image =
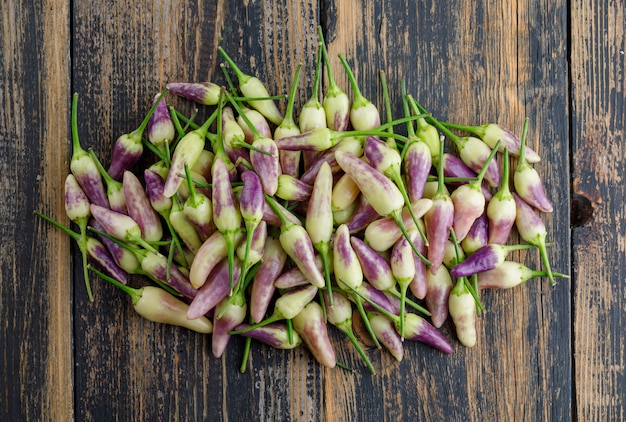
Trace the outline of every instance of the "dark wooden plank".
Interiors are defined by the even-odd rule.
[[[353,59],[354,69],[364,94],[381,103],[377,72],[385,69],[395,109],[400,110],[399,85],[405,79],[409,91],[441,119],[476,124],[495,121],[513,129],[519,134],[525,117],[530,117],[529,143],[546,158],[536,167],[544,179],[550,196],[557,206],[553,215],[544,215],[550,238],[556,245],[549,250],[553,268],[569,272],[569,205],[567,95],[566,4],[562,2],[540,7],[529,2],[379,2],[357,7],[350,1],[329,2],[325,12],[331,56],[341,53]],[[570,417],[570,295],[568,283],[562,282],[552,289],[544,278],[506,292],[484,292],[483,297],[489,313],[479,322],[479,343],[474,349],[458,348],[452,358],[409,346],[402,364],[386,366],[379,376],[372,378],[372,389],[361,389],[360,379],[349,393],[335,389],[330,399],[345,406],[334,405],[335,417],[346,420],[353,412],[347,403],[359,403],[360,412],[379,418],[385,417],[422,420],[448,418],[452,420],[466,419],[566,419]],[[531,267],[541,268],[534,253],[517,257]],[[337,385],[345,374],[333,372]],[[448,325],[444,330],[450,339],[455,337]],[[335,58],[335,75],[343,75]]]
[[[71,420],[73,416],[72,341],[70,302],[72,289],[69,266],[70,244],[68,237],[33,215],[35,209],[67,224],[63,203],[63,182],[67,173],[68,142],[68,122],[66,114],[69,96],[69,2],[54,3],[9,1],[4,3],[0,15],[0,173],[0,194],[3,203],[0,208],[1,268],[0,280],[0,420]]]
[[[623,151],[626,108],[624,89],[624,2],[602,2],[591,3],[572,2],[572,130],[573,134],[572,161],[573,193],[575,197],[573,239],[573,279],[574,315],[575,411],[578,419],[592,421],[622,419],[626,410],[626,372],[624,363],[623,338],[626,309],[624,291],[625,268],[624,205],[625,190],[623,180],[626,162]]]
[[[304,63],[309,75],[315,62],[317,7],[315,2],[294,2],[278,4],[252,4],[234,7],[226,2],[143,4],[129,8],[123,3],[111,5],[106,2],[76,3],[74,13],[73,75],[75,91],[80,93],[81,136],[86,146],[93,146],[106,163],[109,158],[112,143],[119,134],[135,129],[153,97],[168,81],[195,81],[214,80],[224,84],[216,46],[221,44],[245,72],[256,75],[278,93],[286,93],[297,61]],[[251,360],[253,369],[241,375],[238,371],[243,343],[236,338],[223,359],[212,357],[209,337],[149,323],[135,315],[127,300],[110,286],[100,283],[94,286],[95,303],[87,303],[84,288],[76,290],[76,413],[79,420],[89,419],[198,420],[273,418],[279,415],[295,420],[302,415],[317,417],[316,403],[321,402],[323,389],[318,385],[322,369],[303,351],[283,352],[255,346]]]

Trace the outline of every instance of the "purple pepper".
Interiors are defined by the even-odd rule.
[[[444,353],[449,354],[453,354],[453,348],[447,339],[434,327],[425,320],[416,314],[408,313],[405,316],[404,329],[405,339],[422,342]]]
[[[204,150],[205,142],[209,126],[215,117],[215,113],[207,119],[203,125],[196,129],[189,132],[178,141],[172,156],[170,168],[165,182],[164,193],[165,197],[171,197],[175,194],[183,180],[184,166],[193,167]]]
[[[326,121],[325,112],[323,107],[319,100],[319,90],[321,71],[322,60],[321,45],[318,44],[315,70],[312,91],[311,95],[305,103],[301,107],[299,115],[298,122],[301,132],[308,132],[317,128],[326,127]]]
[[[371,304],[371,302],[391,314],[397,315],[399,312],[399,302],[393,301],[385,294],[366,282],[363,282],[356,291],[357,295],[352,295],[349,299],[354,300],[359,297],[361,297],[366,300],[363,304],[364,309],[369,312],[378,310]]]
[[[90,204],[90,210],[92,215],[102,226],[105,232],[110,235],[119,240],[132,243],[137,244],[151,251],[156,250],[146,242],[142,237],[140,226],[130,217],[124,214],[118,213],[107,208],[102,207],[95,204]]]
[[[355,157],[359,157],[363,154],[364,138],[360,137],[345,137],[337,145],[323,152],[312,161],[307,167],[300,179],[305,183],[312,184],[322,164],[326,162],[329,164],[334,174],[341,169],[335,158],[335,151],[344,151],[352,153]]]
[[[381,291],[385,291],[391,288],[395,285],[395,280],[393,276],[389,262],[362,240],[352,235],[350,239],[352,246],[360,262],[364,277],[372,286]]]
[[[407,193],[411,203],[422,198],[426,181],[432,166],[432,158],[429,147],[422,141],[416,141],[410,143],[406,148],[406,152],[403,161],[405,173]]]
[[[551,202],[547,196],[542,181],[536,170],[527,162],[525,153],[526,137],[528,122],[528,118],[525,121],[522,137],[519,160],[513,176],[515,189],[518,195],[527,203],[537,209],[544,212],[553,212],[553,207]]]
[[[108,172],[111,177],[116,180],[120,180],[126,170],[128,170],[139,161],[143,153],[143,148],[142,137],[150,119],[157,107],[158,102],[154,102],[146,116],[137,129],[129,133],[124,134],[117,138],[113,146],[112,157]],[[165,92],[162,92],[160,95],[161,98]]]
[[[444,186],[443,164],[443,160],[439,160],[438,167],[438,186],[437,191],[433,197],[431,207],[424,216],[424,220],[426,231],[426,235],[429,243],[428,248],[428,258],[431,262],[430,271],[432,274],[436,274],[442,263],[445,250],[445,246],[449,236],[450,230],[452,228],[454,219],[454,205]],[[443,141],[440,144],[440,157],[443,157]]]
[[[187,276],[174,265],[169,265],[167,257],[157,252],[146,251],[140,261],[142,270],[147,274],[159,281],[170,286],[188,299],[192,299],[196,296],[197,291],[191,284]]]
[[[319,304],[315,302],[309,302],[293,319],[293,326],[295,330],[300,336],[317,361],[324,366],[331,368],[335,367],[336,363],[336,355],[328,334],[327,326],[324,320],[323,310]]]
[[[278,178],[282,171],[280,167],[279,154],[277,146],[275,141],[268,137],[257,137],[254,141],[252,145],[255,149],[250,152],[250,158],[252,166],[259,176],[264,192],[272,197],[277,192]],[[264,151],[264,153],[259,151]]]
[[[245,141],[249,144],[252,144],[256,137],[271,138],[272,134],[269,124],[262,114],[255,110],[244,107],[241,107],[239,116],[237,118],[237,123],[243,132]]]
[[[296,95],[300,72],[303,64],[299,63],[296,68],[286,107],[285,114],[281,123],[275,128],[273,139],[275,140],[286,137],[300,134],[300,130],[293,117],[293,113],[294,103]],[[294,177],[298,177],[300,173],[300,161],[301,155],[300,151],[283,151],[279,152],[280,163],[283,173]]]
[[[108,201],[108,207],[114,211],[119,212],[124,214],[128,214],[126,199],[124,193],[123,183],[112,178],[106,171],[97,157],[94,151],[90,148],[89,153],[92,157],[94,163],[95,163],[106,186],[106,193]]]
[[[276,195],[277,197],[287,201],[301,202],[306,201],[309,199],[313,189],[312,185],[303,182],[294,176],[283,173],[278,178]]]
[[[119,267],[103,243],[92,237],[88,237],[87,240],[86,248],[90,262],[101,271],[123,284],[127,284],[127,272]]]
[[[463,277],[458,277],[455,287],[451,290],[448,303],[449,313],[455,327],[458,340],[466,347],[474,347],[477,341],[476,320],[476,302],[466,285],[467,280]]]
[[[147,133],[147,137],[150,142],[162,151],[165,150],[165,144],[170,143],[175,139],[176,131],[170,114],[165,99],[159,93],[154,97],[153,104],[156,103],[156,108],[150,118],[146,129]]]
[[[350,302],[343,294],[336,292],[333,295],[332,306],[328,291],[323,291],[326,316],[328,321],[346,335],[353,345],[372,374],[375,374],[375,370],[365,352],[359,343],[353,331],[352,312],[352,306]]]
[[[326,283],[324,276],[317,266],[313,244],[305,228],[291,221],[280,209],[276,201],[266,196],[267,201],[281,220],[279,239],[282,247],[311,283],[313,285],[319,288],[325,287]]]
[[[519,156],[521,144],[521,140],[510,130],[498,124],[492,123],[476,126],[469,126],[449,123],[445,123],[446,126],[468,132],[480,137],[484,142],[493,149],[499,140],[501,144],[499,149],[502,153],[506,147],[513,156]],[[540,162],[540,156],[534,151],[528,148],[526,150],[527,160],[532,163]]]
[[[283,118],[274,101],[266,98],[270,96],[263,83],[256,77],[243,73],[239,68],[223,49],[222,47],[218,47],[218,51],[227,62],[232,71],[235,73],[239,83],[239,89],[244,96],[250,98],[248,104],[263,115],[274,124],[280,124]],[[252,100],[252,98],[263,98],[256,100]]]
[[[481,289],[491,288],[498,289],[505,289],[512,288],[532,278],[546,276],[548,272],[534,270],[520,263],[511,261],[505,261],[496,268],[482,272],[478,274],[478,287]],[[555,277],[570,278],[566,275],[554,272],[552,273]]]
[[[465,238],[474,221],[484,213],[486,200],[481,190],[482,181],[485,176],[490,165],[498,149],[493,148],[486,162],[475,181],[460,186],[452,192],[451,197],[454,207],[454,216],[453,227],[458,240],[461,241]]]
[[[393,218],[389,217],[384,217],[376,220],[367,225],[364,235],[365,241],[375,250],[381,252],[390,249],[397,240],[402,237],[402,232]],[[419,218],[425,215],[432,207],[433,201],[429,199],[424,198],[415,201],[412,205],[414,215]],[[402,219],[404,224],[407,229],[411,229],[415,226],[412,217],[405,208],[402,213]]]
[[[123,184],[124,192],[128,214],[140,227],[143,239],[148,242],[155,242],[161,240],[163,234],[163,230],[159,216],[152,206],[143,186],[137,177],[131,171],[125,171],[123,175]]]
[[[189,271],[189,275],[190,281],[195,288],[199,288],[204,285],[215,267],[219,263],[228,256],[228,248],[225,238],[222,233],[216,231],[205,241],[197,252],[194,259],[191,264]],[[241,231],[235,241],[238,243],[242,236]]]
[[[385,347],[398,362],[402,361],[404,348],[403,347],[403,342],[401,337],[396,330],[394,322],[390,319],[383,315],[375,313],[370,313],[369,318],[370,324],[375,335],[381,344],[385,346]]]
[[[413,252],[413,258],[415,265],[415,274],[409,286],[410,290],[417,299],[424,299],[427,292],[427,274],[428,268],[424,262]],[[427,253],[427,248],[420,236],[416,236],[414,242],[416,247],[423,255]]]
[[[379,218],[378,214],[363,195],[360,195],[355,209],[349,220],[345,222],[352,234],[360,232],[366,228],[371,223]]]
[[[322,102],[326,117],[327,128],[337,131],[345,131],[348,127],[350,119],[350,101],[347,95],[336,83],[334,79],[326,47],[321,28],[318,25],[318,33],[322,55],[327,72],[328,87]]]
[[[453,154],[445,153],[442,155],[444,164],[444,178],[462,178],[475,179],[478,174],[471,169],[458,157]],[[492,195],[488,187],[481,183],[481,190],[486,200],[491,200]],[[452,181],[448,183],[451,186],[458,186],[472,182],[469,180],[467,181]]]
[[[522,239],[538,248],[551,285],[554,285],[555,283],[548,256],[546,246],[546,240],[547,232],[544,223],[534,209],[515,193],[513,193],[516,205],[516,226],[519,234]]]
[[[221,89],[219,85],[209,82],[171,82],[167,84],[169,92],[199,104],[210,105],[216,105],[219,100]]]
[[[100,240],[117,266],[127,273],[132,274],[137,274],[141,273],[141,267],[136,255],[131,251],[114,241],[105,236],[98,235]],[[105,232],[105,230],[101,224],[95,219],[91,219],[89,224],[94,229],[100,232]]]
[[[445,266],[441,266],[434,275],[431,271],[427,272],[427,292],[425,298],[426,307],[431,313],[431,320],[434,326],[438,328],[441,327],[447,318],[448,314],[448,302],[449,294],[453,287],[452,280],[448,270]]]
[[[290,342],[289,335],[287,326],[282,323],[275,322],[264,326],[254,328],[248,331],[239,333],[243,336],[252,338],[262,343],[278,349],[292,349],[298,346],[303,342],[297,332],[292,332],[292,338]],[[249,324],[241,324],[235,328],[235,331],[242,331],[253,327]]]
[[[72,146],[73,150],[70,165],[71,172],[74,176],[85,194],[89,199],[90,203],[105,207],[109,206],[105,190],[104,183],[92,156],[85,150],[81,146],[78,134],[77,112],[78,94],[73,94],[72,109],[71,128],[72,134]]]
[[[340,53],[339,58],[348,77],[352,89],[353,97],[350,109],[350,121],[354,130],[365,130],[374,129],[380,126],[380,114],[376,106],[369,100],[363,96],[359,88],[354,75],[345,58]]]
[[[216,307],[213,320],[212,347],[212,352],[214,356],[218,358],[222,356],[229,342],[231,336],[229,332],[239,325],[245,320],[247,307],[243,291],[239,291],[232,297],[227,297],[221,300]]]
[[[469,254],[488,243],[488,220],[485,212],[474,221],[474,222],[470,228],[466,237],[462,240],[461,245],[464,252]]]
[[[213,269],[209,275],[205,283],[198,290],[190,305],[187,315],[188,319],[195,319],[204,315],[210,311],[223,299],[228,296],[231,289],[229,281],[230,275],[229,265],[227,259],[222,259]],[[241,267],[239,260],[235,258],[233,265],[233,277],[235,281],[238,280]]]
[[[527,249],[535,247],[534,245],[510,245],[488,244],[478,249],[463,261],[454,266],[450,273],[453,277],[467,277],[478,273],[496,268],[504,262],[508,254],[512,251]]]
[[[489,223],[488,226],[488,243],[492,243],[505,244],[508,240],[512,228],[515,222],[516,214],[516,207],[514,198],[509,189],[509,166],[508,149],[504,148],[503,172],[502,181],[500,188],[489,201],[486,211]]]
[[[254,323],[258,323],[264,318],[276,288],[274,283],[282,271],[287,260],[287,256],[278,239],[270,237],[267,241],[260,266],[254,276],[251,288],[250,314]]]
[[[213,207],[212,202],[206,194],[196,189],[192,180],[193,176],[186,165],[185,170],[189,194],[183,205],[183,213],[188,220],[195,228],[198,234],[199,239],[203,242],[216,231],[216,227],[213,221]]]
[[[145,189],[152,208],[160,214],[163,215],[171,210],[173,203],[172,198],[166,197],[163,194],[165,184],[165,180],[156,172],[147,168],[144,172],[144,180],[146,184]]]
[[[233,288],[233,273],[232,269],[235,246],[235,239],[241,229],[241,213],[236,203],[232,189],[227,168],[221,159],[216,159],[214,163],[212,175],[212,193],[214,222],[218,230],[224,235],[228,248],[228,260],[230,269],[230,284]]]
[[[298,267],[293,267],[283,272],[278,276],[274,282],[274,286],[279,289],[288,289],[305,285],[310,283],[306,277]],[[320,257],[318,264],[318,269],[322,270],[321,259]]]

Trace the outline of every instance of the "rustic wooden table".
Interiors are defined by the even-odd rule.
[[[0,11],[0,223],[2,267],[0,282],[0,420],[468,420],[620,420],[626,412],[626,369],[623,340],[626,296],[624,152],[624,1],[597,1],[403,1],[209,1],[6,1]],[[306,78],[297,102],[302,105],[312,85],[318,25],[323,27],[339,83],[350,92],[336,56],[340,52],[350,60],[365,95],[382,106],[379,71],[384,69],[395,106],[400,107],[400,81],[438,117],[474,124],[495,121],[519,131],[526,116],[530,119],[529,142],[545,159],[537,166],[556,209],[545,218],[552,247],[548,251],[554,269],[572,275],[551,288],[545,279],[535,279],[516,289],[482,294],[488,313],[478,321],[479,343],[471,350],[458,345],[448,324],[442,330],[453,342],[456,352],[449,357],[419,344],[407,346],[403,363],[396,363],[386,352],[368,351],[378,372],[370,376],[349,347],[338,349],[339,359],[356,371],[322,369],[305,349],[278,351],[254,344],[248,371],[238,372],[242,342],[234,341],[223,359],[212,358],[209,337],[137,318],[127,298],[105,283],[93,281],[95,303],[89,303],[84,288],[78,251],[69,238],[32,214],[36,209],[64,222],[63,187],[71,153],[69,115],[72,92],[80,93],[80,134],[84,147],[92,147],[100,157],[108,157],[115,137],[136,128],[152,97],[169,81],[204,81],[221,77],[217,47],[222,45],[247,72],[257,75],[277,92],[287,92],[296,63],[303,62]],[[541,267],[534,253],[525,255],[528,266]]]

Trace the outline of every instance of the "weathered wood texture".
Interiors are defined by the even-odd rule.
[[[4,1],[0,15],[0,195],[3,201],[0,210],[1,267],[0,284],[0,360],[2,367],[0,401],[0,419],[7,420],[70,420],[73,408],[72,321],[72,282],[69,238],[54,230],[33,214],[33,210],[39,210],[67,224],[63,204],[63,185],[68,166],[68,120],[65,113],[69,103],[70,35],[69,2],[34,2]]]
[[[626,307],[625,266],[626,240],[624,222],[626,218],[624,175],[626,168],[626,156],[623,151],[626,119],[626,88],[624,75],[625,51],[626,6],[623,2],[572,2],[571,16],[572,30],[571,59],[572,103],[572,189],[578,205],[573,236],[573,362],[576,368],[574,380],[576,409],[578,420],[614,420],[625,419],[626,397],[623,387],[626,383],[626,364],[623,339]]]
[[[440,2],[388,0],[377,2],[337,1],[225,2],[41,2],[9,0],[2,3],[0,35],[0,173],[2,261],[0,284],[0,420],[444,420],[617,420],[625,417],[624,360],[621,338],[624,321],[624,189],[621,182],[625,158],[618,149],[624,138],[624,5],[613,2],[588,3],[556,1],[541,4],[525,1]],[[552,247],[548,250],[553,268],[573,276],[551,288],[545,279],[534,279],[517,289],[482,294],[489,313],[479,320],[479,344],[470,350],[455,344],[455,354],[447,357],[421,344],[408,344],[403,362],[399,364],[385,352],[367,349],[379,374],[370,376],[344,338],[332,332],[339,359],[356,371],[322,369],[304,348],[289,352],[253,345],[248,371],[238,373],[243,342],[235,338],[222,360],[212,357],[209,337],[139,319],[122,293],[98,280],[93,282],[95,303],[87,301],[77,249],[67,237],[31,215],[35,208],[65,223],[62,189],[70,158],[69,104],[72,91],[79,94],[79,134],[84,148],[92,148],[107,163],[114,138],[136,128],[154,96],[169,81],[223,80],[216,46],[222,45],[244,72],[260,76],[276,94],[287,92],[297,62],[304,63],[298,106],[309,96],[312,83],[318,25],[322,25],[338,84],[351,93],[336,54],[346,56],[366,97],[383,107],[378,71],[386,72],[395,117],[401,113],[400,83],[404,79],[408,91],[440,119],[472,124],[496,121],[519,132],[526,117],[530,119],[529,142],[545,159],[536,166],[556,207],[553,215],[544,215]],[[574,207],[572,222],[577,226],[585,198],[589,198],[594,217],[584,225],[570,230],[570,206]],[[542,267],[536,253],[515,254],[531,267]],[[453,327],[447,323],[442,332],[454,340]]]

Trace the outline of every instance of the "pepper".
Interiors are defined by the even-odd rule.
[[[205,317],[189,320],[186,316],[189,305],[183,302],[162,289],[154,286],[147,286],[137,289],[124,285],[114,280],[98,271],[94,270],[101,278],[116,286],[131,297],[134,310],[142,317],[153,322],[161,323],[179,326],[201,333],[208,334],[212,333],[213,329],[213,325],[209,319]]]

